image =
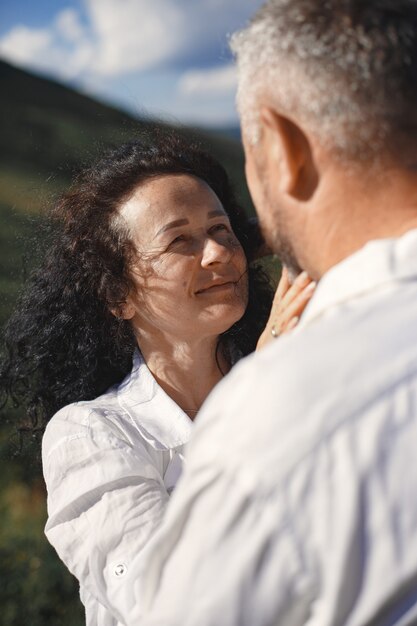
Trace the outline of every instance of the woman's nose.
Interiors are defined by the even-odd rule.
[[[202,252],[201,265],[204,267],[206,267],[216,263],[228,263],[233,255],[233,252],[231,248],[219,242],[212,238],[207,238],[204,243]]]

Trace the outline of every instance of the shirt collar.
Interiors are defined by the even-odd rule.
[[[361,249],[332,268],[323,276],[318,285],[314,296],[307,307],[300,321],[299,327],[302,328],[318,318],[325,312],[331,308],[365,294],[376,289],[385,287],[394,282],[415,279],[417,275],[417,229],[412,229],[399,238],[374,240],[368,243]]]
[[[127,412],[145,440],[157,449],[170,449],[178,447],[188,442],[191,435],[193,423],[186,413],[170,398],[157,382],[148,368],[139,350],[135,350],[133,358],[133,367],[131,372],[120,385],[117,392],[119,404]]]

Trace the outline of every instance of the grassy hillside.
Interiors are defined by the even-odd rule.
[[[151,126],[151,121],[133,119],[127,114],[93,100],[64,86],[0,62],[0,82],[2,89],[0,104],[0,324],[4,322],[14,304],[24,275],[31,267],[34,256],[31,252],[31,235],[41,219],[43,209],[68,183],[81,164],[90,162],[106,147],[131,139]],[[19,445],[12,426],[16,414],[10,406],[2,412],[0,427],[0,579],[2,583],[0,590],[1,622],[3,626],[21,626],[26,623],[36,626],[80,626],[84,623],[83,611],[78,598],[77,584],[62,565],[42,535],[46,516],[44,487],[34,445],[22,455],[14,455]],[[239,142],[234,139],[195,130],[195,134],[229,171],[242,202],[251,210],[243,172],[243,156]]]

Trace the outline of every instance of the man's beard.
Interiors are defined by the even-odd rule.
[[[289,273],[290,281],[293,282],[297,275],[302,271],[292,244],[289,237],[286,233],[286,229],[281,222],[278,212],[271,211],[273,217],[270,219],[272,223],[272,228],[265,224],[263,220],[260,219],[260,228],[265,241],[274,254],[276,254],[284,266],[286,266]]]

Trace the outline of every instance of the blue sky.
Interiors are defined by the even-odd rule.
[[[238,124],[234,102],[236,83],[235,71],[227,43],[228,35],[243,26],[261,4],[263,0],[2,0],[0,4],[0,57],[17,65],[56,78],[100,99],[120,105],[134,113],[159,116],[171,121],[218,127]]]

